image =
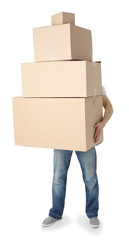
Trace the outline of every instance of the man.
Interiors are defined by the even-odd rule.
[[[67,150],[62,150],[54,149],[54,172],[52,188],[53,207],[50,209],[49,213],[49,217],[46,218],[42,223],[44,227],[50,226],[51,225],[62,218],[64,208],[65,200],[66,187],[67,177],[67,172],[69,167],[72,154],[73,151]],[[93,227],[99,227],[100,223],[98,217],[99,201],[98,203],[99,189],[98,180],[96,170],[96,163],[97,159],[95,147],[94,147],[89,150],[85,152],[79,151],[75,151],[81,167],[86,191],[86,214],[89,219],[90,226]],[[105,110],[104,115],[102,121],[95,124],[94,142],[97,143],[98,140],[103,129],[111,117],[113,113],[113,108],[111,103],[106,94],[105,88],[102,85],[102,94],[103,106]]]

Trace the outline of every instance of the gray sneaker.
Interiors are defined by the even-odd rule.
[[[52,225],[57,221],[60,219],[56,219],[50,216],[46,218],[42,223],[42,224],[44,227],[48,227]]]
[[[90,225],[92,228],[96,228],[100,226],[100,223],[97,217],[92,217],[94,218],[89,218],[90,224]]]

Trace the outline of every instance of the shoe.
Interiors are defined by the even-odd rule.
[[[60,219],[56,219],[50,216],[46,218],[42,223],[42,224],[44,227],[48,227],[52,225],[57,221]]]
[[[96,228],[100,226],[100,223],[97,217],[92,217],[94,218],[89,218],[90,224],[90,225],[92,228]]]

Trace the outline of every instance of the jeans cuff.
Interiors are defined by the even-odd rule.
[[[89,218],[98,217],[98,213],[88,213],[87,216]]]
[[[63,217],[58,216],[60,215],[55,214],[50,211],[49,212],[49,216],[50,216],[56,219],[61,219]]]

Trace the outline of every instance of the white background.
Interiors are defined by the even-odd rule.
[[[10,1],[5,0],[0,5],[0,237],[2,240],[9,239],[32,239],[67,239],[69,236],[84,239],[106,239],[113,238],[128,239],[129,200],[128,193],[129,180],[128,176],[129,168],[128,148],[129,120],[128,110],[129,76],[128,72],[129,66],[129,29],[128,25],[129,19],[127,0],[110,0],[106,1],[102,0],[81,0],[77,1],[59,0],[20,0],[14,0]],[[51,187],[53,171],[53,150],[18,146],[14,145],[14,136],[12,106],[12,97],[18,96],[22,96],[21,79],[21,71],[20,64],[23,62],[34,62],[33,41],[32,28],[51,25],[51,15],[63,11],[75,13],[76,21],[76,25],[92,30],[93,50],[93,61],[102,61],[102,80],[107,92],[107,94],[113,105],[114,113],[111,119],[107,124],[104,130],[104,142],[96,147],[98,159],[98,172],[100,191],[100,205],[99,216],[101,223],[101,227],[95,230],[89,227],[87,218],[85,214],[85,191],[80,167],[75,152],[73,152],[68,177],[65,208],[64,212],[63,219],[49,228],[45,229],[40,226],[45,217],[46,218],[51,207]]]

